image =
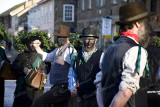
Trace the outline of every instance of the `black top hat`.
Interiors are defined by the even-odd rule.
[[[148,13],[148,11],[145,6],[143,2],[131,2],[126,4],[125,4],[120,7],[119,12],[119,21],[115,22],[116,24],[121,25],[129,24],[129,23],[133,22],[149,17],[153,15],[155,15],[155,13]]]
[[[89,27],[85,28],[82,30],[82,36],[81,34],[80,38],[85,37],[93,37],[98,38],[97,34],[96,33],[96,29]]]

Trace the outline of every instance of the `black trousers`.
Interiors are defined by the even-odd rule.
[[[32,103],[34,98],[35,98],[43,93],[43,89],[37,89],[32,87],[26,86],[26,91],[19,92],[19,94],[15,95],[14,102],[13,103],[13,107],[30,107]]]
[[[4,89],[5,91],[4,86],[4,79],[0,78],[0,107],[3,107],[4,105],[4,94],[5,92]]]
[[[157,93],[150,93],[146,94],[148,95],[148,107],[160,107],[160,92],[155,92]]]
[[[93,97],[89,99],[83,99],[79,98],[78,103],[78,107],[98,107],[97,101],[96,98],[97,97]]]
[[[68,89],[68,84],[66,83],[61,83],[57,84],[53,86],[52,87],[50,90],[43,94],[37,97],[33,102],[31,107],[50,107],[52,105],[55,107],[68,107],[68,103],[71,95],[70,96],[70,91]]]

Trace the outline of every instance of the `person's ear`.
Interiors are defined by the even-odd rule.
[[[137,28],[141,28],[140,27],[142,23],[136,22],[135,24]]]
[[[98,39],[96,38],[95,38],[95,42],[96,44]]]

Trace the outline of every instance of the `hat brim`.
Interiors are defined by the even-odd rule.
[[[137,17],[139,16],[132,18],[134,19],[129,20],[121,21],[114,22],[118,25],[124,25],[129,24],[136,21],[146,18],[148,18],[148,17],[156,15],[156,13],[148,13],[148,15]]]
[[[80,38],[86,37],[90,37],[99,38],[98,36],[80,36]]]
[[[54,33],[55,36],[60,37],[67,37],[65,38],[70,37],[70,34],[66,34],[58,33]]]
[[[100,38],[98,36],[90,34],[84,34],[80,35],[80,38],[85,37],[91,37]]]

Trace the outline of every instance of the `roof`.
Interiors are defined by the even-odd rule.
[[[9,15],[11,11],[19,7],[20,6],[25,4],[25,2],[24,2],[22,3],[21,3],[17,5],[16,5],[4,12],[0,14],[0,17]]]

